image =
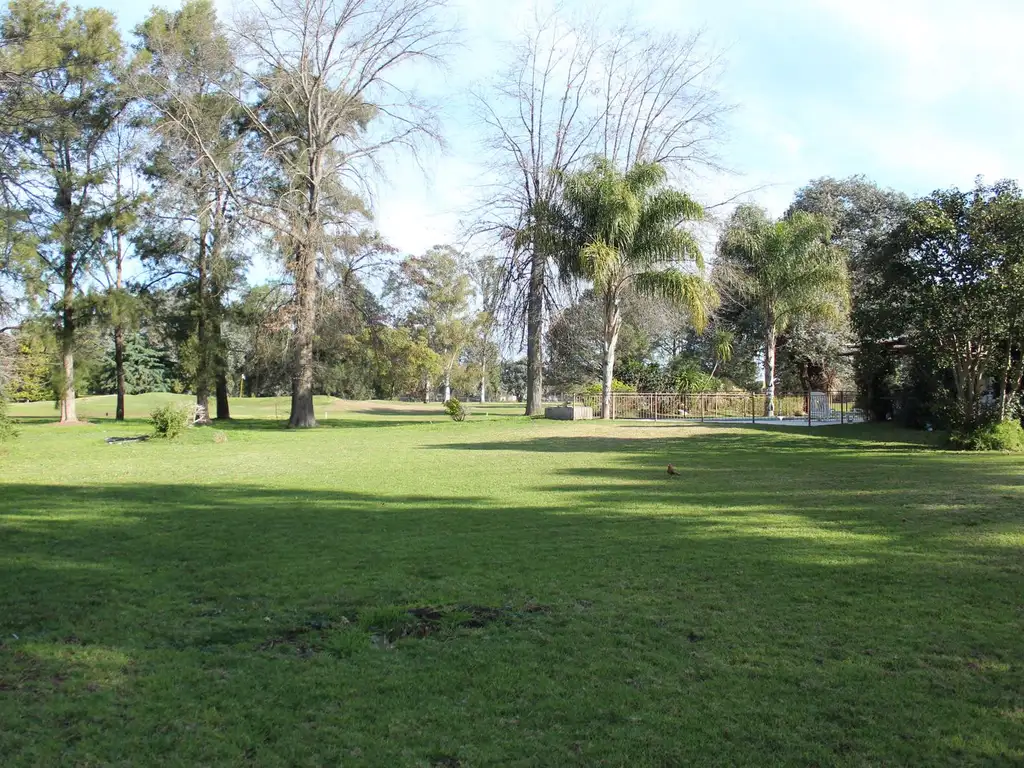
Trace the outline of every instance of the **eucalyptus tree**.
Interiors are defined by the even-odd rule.
[[[447,0],[272,0],[253,6],[234,29],[241,51],[245,88],[239,103],[268,173],[262,194],[252,195],[247,207],[255,223],[271,230],[294,284],[295,302],[290,427],[315,427],[313,407],[314,350],[319,266],[370,214],[362,200],[371,176],[379,173],[382,154],[393,151],[417,152],[426,144],[441,141],[436,109],[401,82],[403,71],[414,64],[440,64],[453,36],[443,17]]]
[[[482,206],[476,229],[503,244],[507,255],[503,290],[504,312],[514,321],[525,317],[527,386],[526,391],[526,415],[536,415],[542,411],[544,325],[556,275],[551,223],[547,215],[556,201],[564,174],[588,153],[600,122],[588,99],[595,77],[597,46],[593,31],[583,25],[565,22],[556,15],[537,16],[508,49],[506,64],[495,79],[474,93],[495,181]]]
[[[668,298],[687,311],[692,322],[699,330],[705,325],[717,298],[703,274],[703,257],[694,236],[681,225],[702,219],[703,208],[687,195],[666,185],[667,176],[664,166],[640,162],[624,173],[618,170],[606,158],[595,158],[589,168],[567,176],[555,216],[560,225],[563,266],[566,274],[590,282],[601,302],[603,318],[602,418],[611,418],[611,401],[616,349],[622,324],[621,300],[629,289],[641,295]]]
[[[104,149],[130,97],[122,86],[125,70],[124,50],[113,14],[99,8],[81,9],[46,0],[12,0],[0,19],[4,44],[0,50],[0,71],[27,73],[19,104],[21,118],[6,126],[6,161],[18,173],[5,177],[6,217],[31,255],[25,261],[23,275],[55,314],[60,340],[61,367],[58,388],[62,423],[76,423],[75,356],[76,338],[81,319],[81,301],[92,264],[101,256],[103,231],[100,221],[105,213],[97,194],[109,180],[113,166],[104,159]]]
[[[256,176],[240,124],[242,114],[235,96],[241,85],[234,49],[209,0],[189,0],[177,12],[156,8],[136,30],[139,41],[139,63],[133,83],[146,104],[143,117],[156,138],[145,168],[156,194],[148,212],[150,235],[144,256],[163,270],[181,272],[191,293],[196,351],[195,399],[204,413],[209,414],[209,396],[215,392],[217,418],[229,418],[225,347],[221,332],[228,290],[238,282],[245,259],[240,246],[243,197],[234,191],[245,189],[249,195]]]
[[[832,244],[830,223],[823,217],[799,211],[777,221],[772,221],[763,209],[747,205],[739,208],[734,212],[719,241],[715,268],[717,280],[733,298],[755,311],[763,331],[765,402],[765,414],[773,417],[775,408],[776,352],[779,336],[799,317],[841,318],[847,310],[849,285],[845,256],[841,250]]]

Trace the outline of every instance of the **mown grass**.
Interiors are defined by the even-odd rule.
[[[144,432],[142,422],[63,428],[29,419],[17,442],[0,448],[0,754],[5,765],[148,764],[365,765],[1018,765],[1024,757],[1024,462],[1011,456],[956,454],[930,449],[915,434],[868,426],[815,429],[540,422],[514,417],[501,405],[461,425],[444,420],[437,407],[337,403],[336,428],[294,432],[249,414],[215,443],[220,427],[192,429],[182,441],[105,445],[103,436]],[[669,479],[663,467],[671,460],[683,475]]]

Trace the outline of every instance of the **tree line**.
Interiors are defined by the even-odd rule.
[[[18,317],[2,335],[2,374],[7,397],[57,400],[63,421],[74,422],[76,394],[115,391],[120,419],[127,393],[160,390],[192,392],[205,413],[229,418],[229,394],[290,394],[289,426],[314,426],[313,393],[353,397],[522,396],[527,414],[539,413],[546,388],[565,392],[591,387],[600,392],[605,415],[614,390],[758,389],[771,416],[777,390],[856,388],[867,415],[928,423],[975,423],[996,404],[1000,419],[1015,415],[1024,367],[1020,344],[1021,194],[1012,182],[939,192],[917,201],[861,178],[812,180],[777,220],[758,207],[741,203],[724,222],[682,188],[699,171],[718,170],[722,120],[730,109],[716,85],[723,61],[698,32],[688,36],[623,24],[537,15],[504,52],[496,73],[466,94],[478,123],[486,184],[466,223],[461,245],[442,244],[416,255],[399,254],[375,229],[369,193],[388,157],[411,157],[444,141],[439,106],[405,85],[414,73],[446,63],[459,32],[444,0],[269,0],[223,22],[208,0],[189,0],[177,11],[156,8],[125,40],[110,12],[42,0],[11,0],[0,18],[0,242],[0,315]],[[251,286],[245,278],[256,253],[278,264],[281,278]],[[703,254],[700,232],[714,227],[716,245]]]

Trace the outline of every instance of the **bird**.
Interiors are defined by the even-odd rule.
[[[676,469],[673,464],[669,463],[667,466],[667,473],[671,476],[675,476],[680,474]]]

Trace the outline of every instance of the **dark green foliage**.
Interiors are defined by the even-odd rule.
[[[981,451],[1024,452],[1024,428],[1018,420],[1009,421],[994,421],[968,431],[956,430],[950,434],[950,444],[954,449],[969,451]]]
[[[456,397],[451,397],[444,405],[446,413],[451,417],[453,421],[462,422],[466,420],[468,412],[464,405]]]
[[[855,371],[865,404],[874,417],[887,414],[886,404],[911,395],[908,413],[918,422],[925,413],[946,417],[945,425],[961,434],[972,434],[986,419],[986,400],[991,388],[999,405],[999,419],[1008,417],[1008,404],[1020,390],[1024,376],[1024,199],[1016,183],[1005,181],[989,186],[979,183],[972,191],[942,190],[914,203],[901,223],[865,249],[861,278],[864,282],[855,304],[852,321],[861,343]]]
[[[150,343],[144,334],[134,334],[126,338],[124,362],[126,393],[130,395],[151,392],[171,392],[170,363],[165,354]],[[94,383],[94,390],[100,394],[115,393],[117,388],[114,354],[111,347],[103,360]]]
[[[152,411],[150,415],[155,434],[159,437],[174,439],[183,433],[192,421],[192,409],[183,405],[169,404]]]
[[[527,384],[526,371],[526,359],[507,361],[502,362],[501,367],[501,387],[503,391],[515,397],[517,401],[521,402],[525,397]]]

